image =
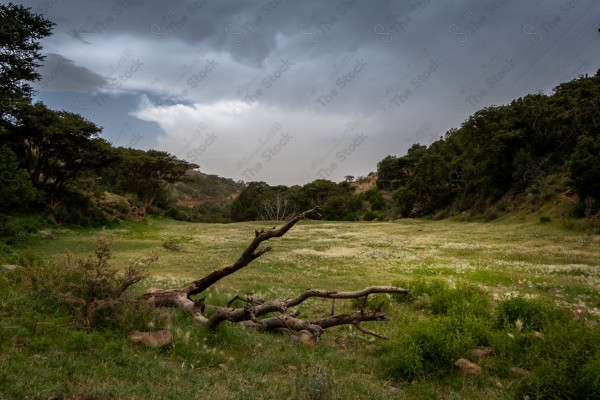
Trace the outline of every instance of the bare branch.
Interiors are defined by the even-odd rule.
[[[204,277],[193,282],[184,289],[190,297],[191,296],[200,293],[221,279],[237,271],[246,266],[251,262],[265,253],[271,250],[271,246],[262,249],[258,249],[259,245],[264,241],[268,240],[275,237],[281,237],[291,229],[295,224],[301,220],[320,213],[320,207],[315,207],[296,216],[279,229],[274,229],[267,231],[257,231],[254,239],[234,264],[215,271]]]
[[[269,313],[276,312],[284,313],[290,308],[298,305],[312,297],[339,299],[350,299],[363,297],[369,294],[376,293],[396,293],[407,294],[410,292],[406,289],[390,286],[372,286],[359,291],[351,292],[343,292],[328,290],[308,289],[297,297],[289,300],[281,301],[267,301],[261,304],[256,307],[256,316],[259,317]],[[238,322],[243,321],[248,319],[248,315],[244,308],[225,308],[215,307],[216,312],[209,320],[210,326],[214,329],[220,323],[224,321]]]
[[[388,340],[389,338],[388,336],[382,335],[374,331],[370,330],[367,329],[361,326],[360,323],[357,323],[353,324],[358,330],[366,334],[372,335],[379,338],[384,340]]]
[[[239,257],[233,264],[214,271],[182,288],[163,290],[154,290],[144,294],[142,298],[152,304],[162,307],[174,307],[190,311],[195,321],[206,323],[214,330],[223,321],[236,322],[246,326],[268,331],[283,329],[299,332],[307,331],[317,339],[321,336],[325,329],[340,325],[349,324],[354,326],[363,333],[387,340],[387,337],[376,332],[366,329],[359,324],[364,321],[385,321],[389,319],[381,310],[383,303],[375,310],[368,311],[362,310],[344,314],[335,314],[335,299],[351,299],[364,298],[363,309],[369,295],[378,293],[395,294],[410,294],[408,290],[392,286],[372,286],[361,290],[344,292],[335,290],[308,289],[296,297],[291,299],[266,301],[252,299],[250,296],[244,297],[236,296],[223,307],[205,304],[203,299],[192,300],[191,296],[200,293],[221,279],[243,268],[253,261],[271,250],[270,246],[259,248],[262,242],[285,235],[295,224],[301,220],[320,213],[320,207],[315,207],[296,216],[280,228],[267,230],[255,231],[255,237]],[[331,312],[329,316],[314,320],[302,320],[298,318],[298,312],[287,313],[292,308],[313,297],[332,299]],[[245,303],[244,307],[231,307],[237,299]],[[285,203],[281,203],[282,208],[274,209],[275,215],[286,210]],[[270,313],[279,313],[279,315],[260,319],[260,317]]]

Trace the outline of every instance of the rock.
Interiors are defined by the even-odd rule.
[[[579,306],[576,306],[572,309],[572,313],[575,320],[579,320],[586,316],[587,316],[588,313],[586,307],[581,305],[577,305]]]
[[[475,349],[471,351],[471,357],[477,362],[479,362],[487,358],[488,358],[494,354],[494,349],[490,347],[483,347],[481,348]]]
[[[589,318],[586,322],[588,326],[593,327],[597,327],[598,325],[598,321],[596,320],[590,319]]]
[[[158,348],[166,346],[173,342],[173,337],[170,331],[166,330],[161,330],[154,332],[145,332],[135,331],[130,334],[129,338],[132,343],[140,343],[148,347],[153,348]]]
[[[533,334],[533,336],[539,338],[543,338],[544,336],[544,334],[543,333],[538,331],[534,331]]]
[[[511,366],[510,371],[518,375],[526,376],[530,374],[530,371],[527,370],[519,367],[512,367]]]
[[[302,330],[297,333],[297,334],[293,336],[293,339],[297,340],[306,345],[313,347],[317,345],[318,343],[318,338],[313,335],[310,331],[306,330]]]
[[[455,366],[459,369],[459,373],[463,375],[479,376],[482,375],[482,369],[479,365],[475,364],[464,358],[461,358],[455,362]]]
[[[22,267],[18,265],[14,265],[7,264],[5,265],[0,266],[5,270],[12,271],[22,268]]]

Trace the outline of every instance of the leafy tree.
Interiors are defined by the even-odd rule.
[[[379,190],[374,188],[367,191],[361,194],[360,198],[365,200],[369,202],[371,210],[376,211],[380,211],[384,209],[386,204],[383,196]]]
[[[40,76],[36,69],[44,58],[41,53],[41,47],[39,40],[51,34],[53,23],[47,20],[40,15],[32,13],[30,8],[9,3],[0,5],[0,123],[5,125],[11,123],[11,117],[16,109],[29,102],[32,93],[32,89],[28,82],[39,80]]]
[[[233,221],[246,221],[258,219],[259,214],[260,200],[261,195],[262,195],[269,191],[269,185],[264,182],[250,182],[240,193],[238,197],[232,202],[231,215]]]
[[[388,156],[378,163],[377,168],[377,188],[385,190],[394,190],[406,184],[414,171],[416,163],[427,147],[419,144],[414,144],[407,152],[407,153],[404,157]]]
[[[345,195],[333,195],[326,200],[323,207],[323,218],[327,220],[332,220],[336,221],[345,220],[356,220],[356,216],[355,213],[361,208],[360,202],[357,197],[347,194]]]
[[[116,152],[120,160],[111,168],[107,171],[106,176],[108,182],[115,191],[121,194],[133,193],[138,197],[143,214],[151,206],[155,206],[162,200],[168,203],[168,199],[164,199],[167,193],[169,186],[186,179],[186,172],[191,169],[198,168],[198,165],[181,160],[167,152],[154,150],[146,151],[128,148],[117,148]]]
[[[13,130],[9,140],[18,155],[22,159],[24,167],[28,173],[32,184],[35,188],[46,192],[46,197],[51,198],[58,196],[66,184],[90,171],[98,171],[115,159],[111,157],[110,146],[105,140],[98,137],[101,128],[77,114],[64,111],[54,111],[39,102],[31,106],[23,107],[18,113],[20,122]]]
[[[8,209],[17,206],[25,205],[35,198],[35,190],[32,186],[27,173],[18,167],[18,160],[16,156],[7,146],[3,145],[0,149],[0,209]]]
[[[587,136],[581,136],[571,156],[569,164],[569,168],[571,176],[574,182],[574,186],[580,196],[583,201],[588,196],[596,200],[600,200],[600,135],[595,138]]]

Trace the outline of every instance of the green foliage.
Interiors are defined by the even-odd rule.
[[[22,5],[10,3],[0,5],[0,54],[0,62],[2,66],[0,70],[0,122],[10,124],[16,108],[23,104],[28,103],[32,93],[32,89],[29,83],[40,79],[40,74],[36,71],[44,57],[41,53],[40,41],[50,34],[54,24]]]
[[[48,197],[55,196],[70,182],[83,176],[90,171],[97,171],[114,160],[109,151],[110,145],[106,141],[98,137],[101,128],[77,114],[64,111],[55,111],[48,108],[42,103],[38,102],[34,105],[22,107],[19,111],[20,124],[11,130],[10,143],[16,153],[22,160],[34,187],[46,191]]]
[[[0,214],[0,243],[6,245],[13,245],[18,243],[24,240],[25,236],[25,230],[19,222],[15,219],[9,216],[3,215],[5,214]]]
[[[589,327],[581,321],[575,321],[566,313],[544,302],[518,297],[504,300],[494,309],[474,287],[450,288],[444,282],[437,280],[429,282],[419,280],[412,283],[403,282],[397,283],[411,289],[411,295],[400,299],[416,307],[430,308],[434,316],[424,320],[420,319],[405,325],[400,333],[391,340],[382,359],[382,367],[388,377],[398,381],[410,381],[434,378],[440,379],[454,373],[454,361],[462,357],[470,358],[470,352],[478,347],[491,346],[495,354],[488,360],[483,361],[486,373],[502,376],[511,376],[510,367],[519,366],[530,371],[518,380],[514,392],[515,398],[596,398],[600,393],[598,370],[600,363],[600,331]],[[474,312],[465,304],[478,304],[478,311]]]
[[[515,297],[501,301],[497,308],[497,315],[495,324],[499,329],[514,326],[517,320],[522,323],[522,330],[527,331],[544,331],[550,327],[558,323],[566,323],[569,319],[569,315],[563,311],[555,309],[554,307],[539,300],[529,300],[522,297]]]
[[[114,150],[118,160],[113,166],[107,169],[103,175],[106,180],[110,190],[122,195],[135,194],[143,215],[152,206],[161,206],[165,209],[169,207],[172,201],[170,197],[170,186],[188,179],[188,171],[199,166],[177,158],[164,151],[151,150],[147,151],[120,147]]]
[[[268,220],[278,220],[289,219],[294,213],[320,205],[323,209],[323,218],[327,220],[346,221],[356,221],[362,206],[360,197],[353,194],[354,188],[349,182],[335,183],[331,181],[321,179],[308,183],[302,187],[270,186],[264,182],[250,182],[242,190],[239,195],[233,202],[231,208],[231,218],[235,221],[255,220],[259,219]]]
[[[530,95],[515,100],[508,105],[485,108],[476,112],[465,121],[460,128],[448,131],[444,138],[427,146],[413,145],[403,157],[387,156],[378,165],[378,188],[394,191],[395,204],[403,216],[433,215],[445,209],[460,212],[468,210],[481,214],[507,194],[522,202],[528,193],[538,197],[538,203],[547,202],[554,192],[545,187],[546,176],[570,175],[575,190],[582,200],[588,197],[599,200],[600,188],[597,177],[600,173],[600,140],[596,122],[600,117],[600,72],[592,77],[584,76],[558,86],[552,96]],[[487,221],[498,217],[498,209],[493,209],[484,216]],[[565,192],[569,183],[563,181],[554,194]],[[539,208],[539,203],[530,205]]]
[[[537,340],[531,341],[519,349],[526,367],[532,369],[532,374],[520,381],[515,394],[520,398],[527,396],[532,399],[553,398],[573,398],[590,399],[600,397],[600,384],[598,376],[598,369],[600,357],[600,332],[575,321],[569,320],[551,325],[544,335],[543,340]],[[513,354],[512,357],[519,358],[519,354]]]
[[[356,211],[360,210],[360,203],[357,198],[351,195],[335,195],[326,200],[323,207],[323,218],[327,220],[341,221],[339,220],[353,221],[357,220]]]
[[[315,365],[311,365],[304,371],[298,373],[296,379],[296,390],[299,398],[311,400],[321,400],[328,399],[331,397],[333,386],[332,380],[325,367],[320,364]]]
[[[458,318],[463,318],[468,316],[483,317],[489,317],[491,304],[488,294],[478,287],[472,284],[460,283],[453,289],[448,282],[439,279],[431,280],[421,279],[394,283],[395,286],[410,288],[410,295],[398,294],[394,295],[395,301],[406,303],[413,303],[418,307],[431,310],[432,314],[447,315],[451,315]]]
[[[589,197],[600,200],[600,181],[598,178],[600,175],[600,136],[596,132],[596,137],[583,135],[578,138],[577,143],[571,156],[569,162],[569,170],[574,183],[575,188],[582,199]]]
[[[231,208],[231,214],[233,221],[237,221],[258,220],[260,203],[259,198],[268,190],[269,186],[264,182],[250,182],[240,193],[238,197],[233,202]]]
[[[126,331],[131,326],[126,323],[131,309],[140,306],[130,295],[131,286],[138,282],[146,276],[146,267],[155,259],[137,260],[122,271],[110,265],[109,260],[111,256],[110,248],[112,241],[107,238],[100,238],[95,249],[95,259],[78,257],[67,253],[64,259],[56,265],[35,263],[29,265],[27,269],[33,290],[69,313],[77,323],[88,329],[92,329],[110,326],[119,326]]]
[[[0,180],[0,208],[5,209],[13,209],[27,204],[35,198],[36,192],[28,178],[27,173],[18,167],[18,161],[16,156],[7,146],[4,145],[0,147]]]

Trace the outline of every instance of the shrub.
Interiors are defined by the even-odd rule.
[[[387,375],[398,380],[406,380],[410,381],[428,376],[442,376],[452,372],[454,368],[454,363],[457,359],[468,356],[469,351],[477,347],[489,345],[493,334],[489,321],[475,316],[460,318],[445,316],[441,316],[419,322],[407,328],[401,337],[393,339],[388,348],[390,353],[383,360]]]
[[[363,219],[365,221],[372,221],[376,218],[376,214],[372,211],[368,211],[364,214]]]
[[[296,388],[299,398],[313,400],[327,399],[331,397],[333,386],[333,382],[326,369],[320,364],[309,366],[306,371],[299,373],[296,379]]]
[[[487,293],[474,285],[461,283],[455,288],[451,288],[447,282],[439,279],[428,281],[422,279],[405,282],[395,282],[394,285],[407,288],[411,291],[410,295],[395,295],[394,298],[400,302],[415,302],[422,308],[426,308],[431,310],[433,314],[450,315],[458,317],[471,315],[475,316],[488,317],[491,313],[490,299]]]
[[[557,309],[550,305],[538,300],[531,300],[520,297],[515,297],[501,301],[497,307],[496,328],[501,329],[514,326],[518,319],[522,325],[522,331],[543,331],[551,326],[552,324],[569,322],[570,316],[563,311]]]
[[[539,220],[540,223],[547,223],[551,222],[551,218],[548,216],[541,216]]]
[[[532,374],[519,382],[517,389],[517,395],[521,398],[528,396],[532,398],[579,398],[583,399],[600,397],[600,379],[598,373],[600,369],[600,350],[597,345],[600,341],[600,332],[596,329],[592,329],[571,319],[563,323],[552,325],[545,334],[544,339],[532,342],[524,351],[527,355],[525,366],[532,370]]]
[[[0,215],[0,242],[9,245],[13,245],[24,240],[25,235],[25,231],[21,225],[14,218],[1,214]]]
[[[107,238],[98,239],[94,258],[77,257],[67,253],[64,259],[56,265],[35,263],[28,266],[29,277],[33,290],[44,296],[71,314],[75,322],[87,328],[94,328],[112,325],[122,325],[131,309],[139,307],[130,295],[130,287],[146,276],[146,267],[155,259],[140,260],[129,265],[121,272],[109,264],[111,240]]]

